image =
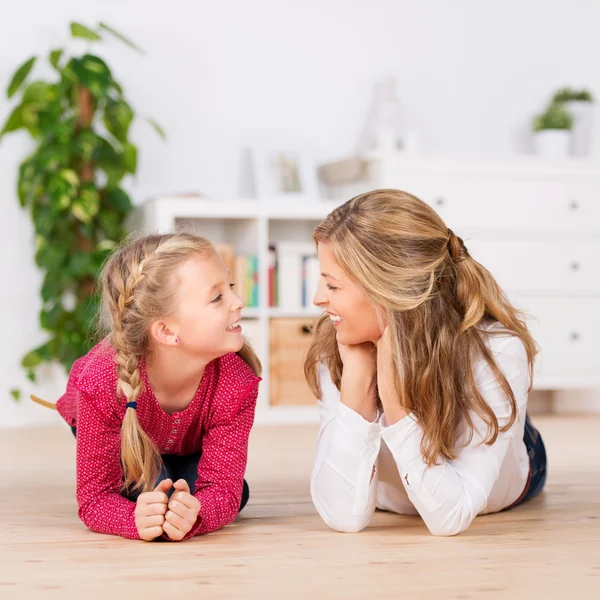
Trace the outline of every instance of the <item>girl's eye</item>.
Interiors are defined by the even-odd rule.
[[[334,291],[338,289],[338,288],[331,285],[332,284],[327,283],[326,286],[329,290]]]
[[[220,301],[223,297],[223,295],[221,294],[219,294],[210,302],[215,303],[216,303]],[[234,282],[229,284],[230,289],[234,290],[233,289],[235,286]]]

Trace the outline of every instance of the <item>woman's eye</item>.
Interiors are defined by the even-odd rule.
[[[338,288],[333,286],[328,283],[327,282],[326,286],[329,290],[334,291],[338,289]]]

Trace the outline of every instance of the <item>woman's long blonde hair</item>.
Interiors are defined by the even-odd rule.
[[[177,308],[178,290],[173,284],[172,277],[177,268],[194,255],[208,256],[215,251],[210,242],[204,238],[186,233],[142,236],[115,251],[104,266],[101,278],[102,292],[102,319],[109,332],[108,338],[116,353],[118,379],[117,386],[117,395],[124,404],[136,401],[143,387],[139,367],[140,359],[151,356],[150,325],[154,321],[174,314]],[[124,475],[123,489],[131,491],[149,491],[159,476],[161,465],[161,456],[155,444],[140,426],[135,408],[130,407],[126,409],[121,431],[121,459]],[[244,339],[244,344],[238,355],[259,375],[261,371],[261,364],[249,343]]]
[[[513,392],[485,343],[486,336],[493,335],[481,326],[488,320],[496,321],[523,342],[528,358],[530,382],[532,377],[536,346],[526,327],[523,317],[510,303],[490,273],[470,256],[462,240],[453,233],[434,210],[416,197],[402,191],[382,189],[359,195],[334,210],[314,231],[315,243],[330,242],[337,262],[348,275],[360,284],[391,330],[394,378],[400,404],[413,411],[424,432],[421,451],[428,465],[435,464],[440,456],[450,459],[455,458],[459,426],[466,424],[470,430],[469,443],[473,435],[473,423],[469,411],[474,411],[488,426],[485,443],[492,444],[498,436],[499,426],[496,416],[479,391],[473,370],[474,361],[481,356],[488,363],[511,404],[511,417],[501,432],[511,427],[516,418],[516,402]],[[305,372],[309,385],[316,397],[322,396],[318,379],[318,364],[323,361],[328,367],[335,386],[340,389],[343,367],[336,340],[336,334],[328,315],[324,314],[317,322],[313,342],[305,363]]]

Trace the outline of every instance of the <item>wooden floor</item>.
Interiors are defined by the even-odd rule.
[[[560,416],[535,419],[546,441],[550,464],[548,485],[541,497],[504,514],[479,517],[467,532],[453,538],[434,538],[419,519],[378,512],[369,528],[358,534],[340,534],[327,529],[310,503],[308,480],[314,452],[315,427],[258,428],[253,432],[248,477],[252,492],[250,503],[235,523],[217,533],[178,544],[143,543],[91,533],[78,521],[74,496],[74,442],[67,429],[0,430],[0,598],[105,598],[116,599],[185,598],[349,599],[508,598],[600,598],[600,418],[572,418]]]

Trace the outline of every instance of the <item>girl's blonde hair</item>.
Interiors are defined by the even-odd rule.
[[[187,233],[142,236],[115,251],[104,266],[101,277],[102,293],[102,319],[109,332],[109,339],[116,352],[117,371],[118,375],[117,394],[126,403],[135,402],[143,388],[139,367],[140,359],[149,357],[152,351],[150,340],[150,325],[157,320],[174,314],[177,308],[178,290],[171,279],[177,268],[194,255],[209,256],[216,252],[209,241],[201,237]],[[121,461],[124,473],[123,489],[131,491],[149,491],[159,476],[161,465],[160,453],[154,443],[140,426],[135,408],[129,406],[126,410],[121,430]],[[244,344],[238,354],[252,369],[256,375],[260,375],[261,364],[249,343],[244,339]]]
[[[330,242],[337,262],[350,277],[359,283],[391,331],[394,380],[400,404],[413,411],[424,432],[421,451],[428,465],[434,465],[440,456],[450,459],[455,458],[460,425],[466,424],[470,433],[467,444],[473,437],[473,422],[469,411],[474,411],[488,426],[485,443],[492,444],[497,439],[499,428],[496,416],[479,391],[473,370],[474,361],[480,356],[488,363],[511,404],[511,417],[501,431],[509,430],[516,418],[516,404],[514,394],[484,341],[491,333],[482,326],[486,320],[498,321],[506,331],[520,338],[526,350],[531,382],[536,346],[521,315],[510,303],[490,273],[470,256],[462,240],[451,231],[436,212],[425,203],[406,192],[383,189],[359,195],[334,210],[314,231],[315,243]],[[305,363],[305,374],[313,393],[319,398],[318,364],[323,361],[328,367],[335,385],[340,390],[342,366],[334,327],[325,313],[317,322],[313,342]]]

